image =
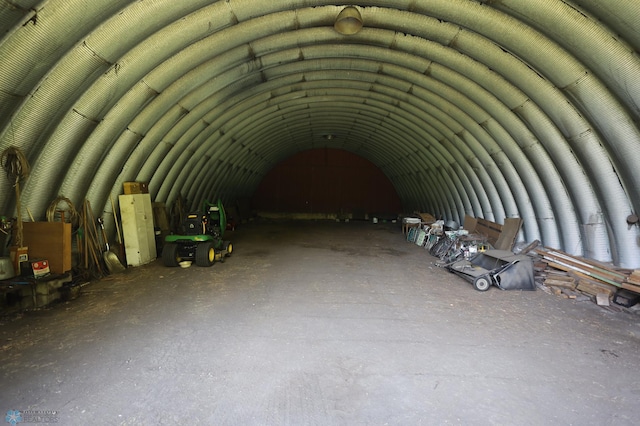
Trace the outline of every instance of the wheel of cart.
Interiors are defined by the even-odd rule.
[[[481,291],[486,291],[491,287],[492,283],[492,279],[490,275],[487,274],[476,277],[473,281],[473,285],[476,290]]]

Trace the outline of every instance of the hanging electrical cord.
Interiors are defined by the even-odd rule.
[[[30,174],[30,167],[27,159],[23,152],[18,148],[14,146],[10,146],[0,154],[0,163],[7,176],[10,183],[15,187],[16,194],[17,227],[15,244],[20,247],[23,242],[23,231],[21,210],[20,183],[23,180]]]

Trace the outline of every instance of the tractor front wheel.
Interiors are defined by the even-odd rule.
[[[162,260],[164,265],[170,267],[178,267],[180,259],[178,255],[178,245],[174,243],[165,243],[162,252]]]
[[[196,253],[195,257],[196,265],[205,267],[209,267],[213,265],[215,261],[215,251],[214,246],[212,242],[205,242],[197,245],[196,249]]]

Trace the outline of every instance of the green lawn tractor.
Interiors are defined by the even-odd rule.
[[[187,215],[181,227],[180,234],[174,234],[166,236],[162,254],[163,265],[172,267],[179,266],[183,262],[195,261],[195,265],[208,267],[213,265],[215,261],[222,261],[233,252],[231,242],[223,240],[224,233],[226,229],[226,216],[224,208],[220,199],[215,205],[205,200],[203,204],[203,212],[194,212]]]

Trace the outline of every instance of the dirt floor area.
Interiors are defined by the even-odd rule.
[[[419,424],[504,425],[636,425],[640,416],[640,315],[630,312],[611,312],[591,303],[564,299],[539,291],[475,291],[469,282],[438,267],[425,250],[405,241],[398,224],[308,222],[304,223],[251,223],[229,234],[234,244],[234,255],[210,268],[165,268],[159,261],[86,285],[78,299],[46,309],[3,318],[0,327],[0,414],[17,409],[26,420],[54,421],[67,425],[415,425]]]

